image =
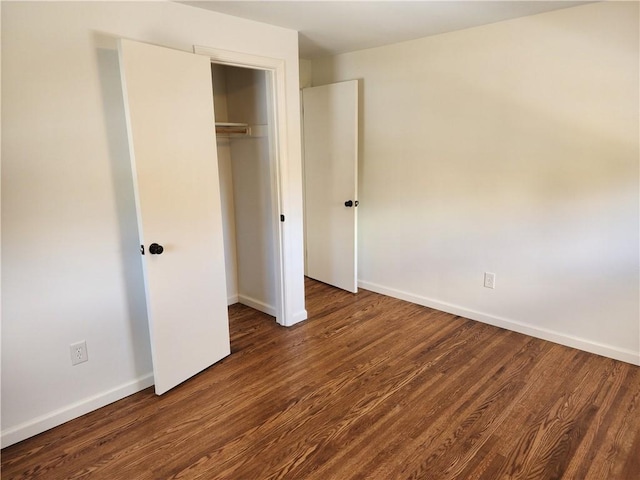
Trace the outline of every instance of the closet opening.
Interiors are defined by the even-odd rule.
[[[226,277],[228,304],[240,303],[275,317],[277,322],[283,324],[282,311],[283,299],[279,195],[278,180],[278,157],[275,131],[274,84],[272,71],[211,62],[215,122],[216,138],[222,211]]]

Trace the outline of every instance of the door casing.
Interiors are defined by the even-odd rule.
[[[285,239],[286,234],[281,219],[284,214],[282,194],[282,165],[287,157],[288,138],[286,124],[286,117],[283,112],[286,112],[285,69],[285,60],[195,45],[193,49],[194,53],[210,57],[211,63],[266,71],[267,75],[267,84],[269,127],[271,202],[274,210],[273,220],[273,230],[276,237],[274,242],[275,248],[273,254],[274,259],[276,303],[274,306],[276,322],[284,326],[290,326],[296,323],[296,319],[290,318],[285,308],[286,302],[286,268],[284,251]]]

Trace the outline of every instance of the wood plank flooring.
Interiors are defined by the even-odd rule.
[[[306,286],[309,320],[289,329],[278,326],[272,318],[241,305],[231,306],[232,355],[160,398],[146,390],[1,451],[2,479],[223,479],[246,480],[279,479],[435,479],[553,479],[634,480],[640,478],[640,368],[369,292],[353,295],[307,279]]]

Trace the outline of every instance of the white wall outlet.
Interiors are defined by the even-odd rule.
[[[485,272],[484,275],[484,287],[492,289],[495,289],[495,273]]]
[[[88,361],[86,341],[75,343],[70,346],[71,359],[72,365],[76,365]]]

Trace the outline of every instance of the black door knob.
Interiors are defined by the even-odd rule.
[[[163,253],[164,247],[156,243],[152,243],[149,247],[149,253],[151,254],[155,254],[159,255]]]
[[[351,200],[349,200],[344,203],[345,207],[352,207],[353,205],[353,201]]]

